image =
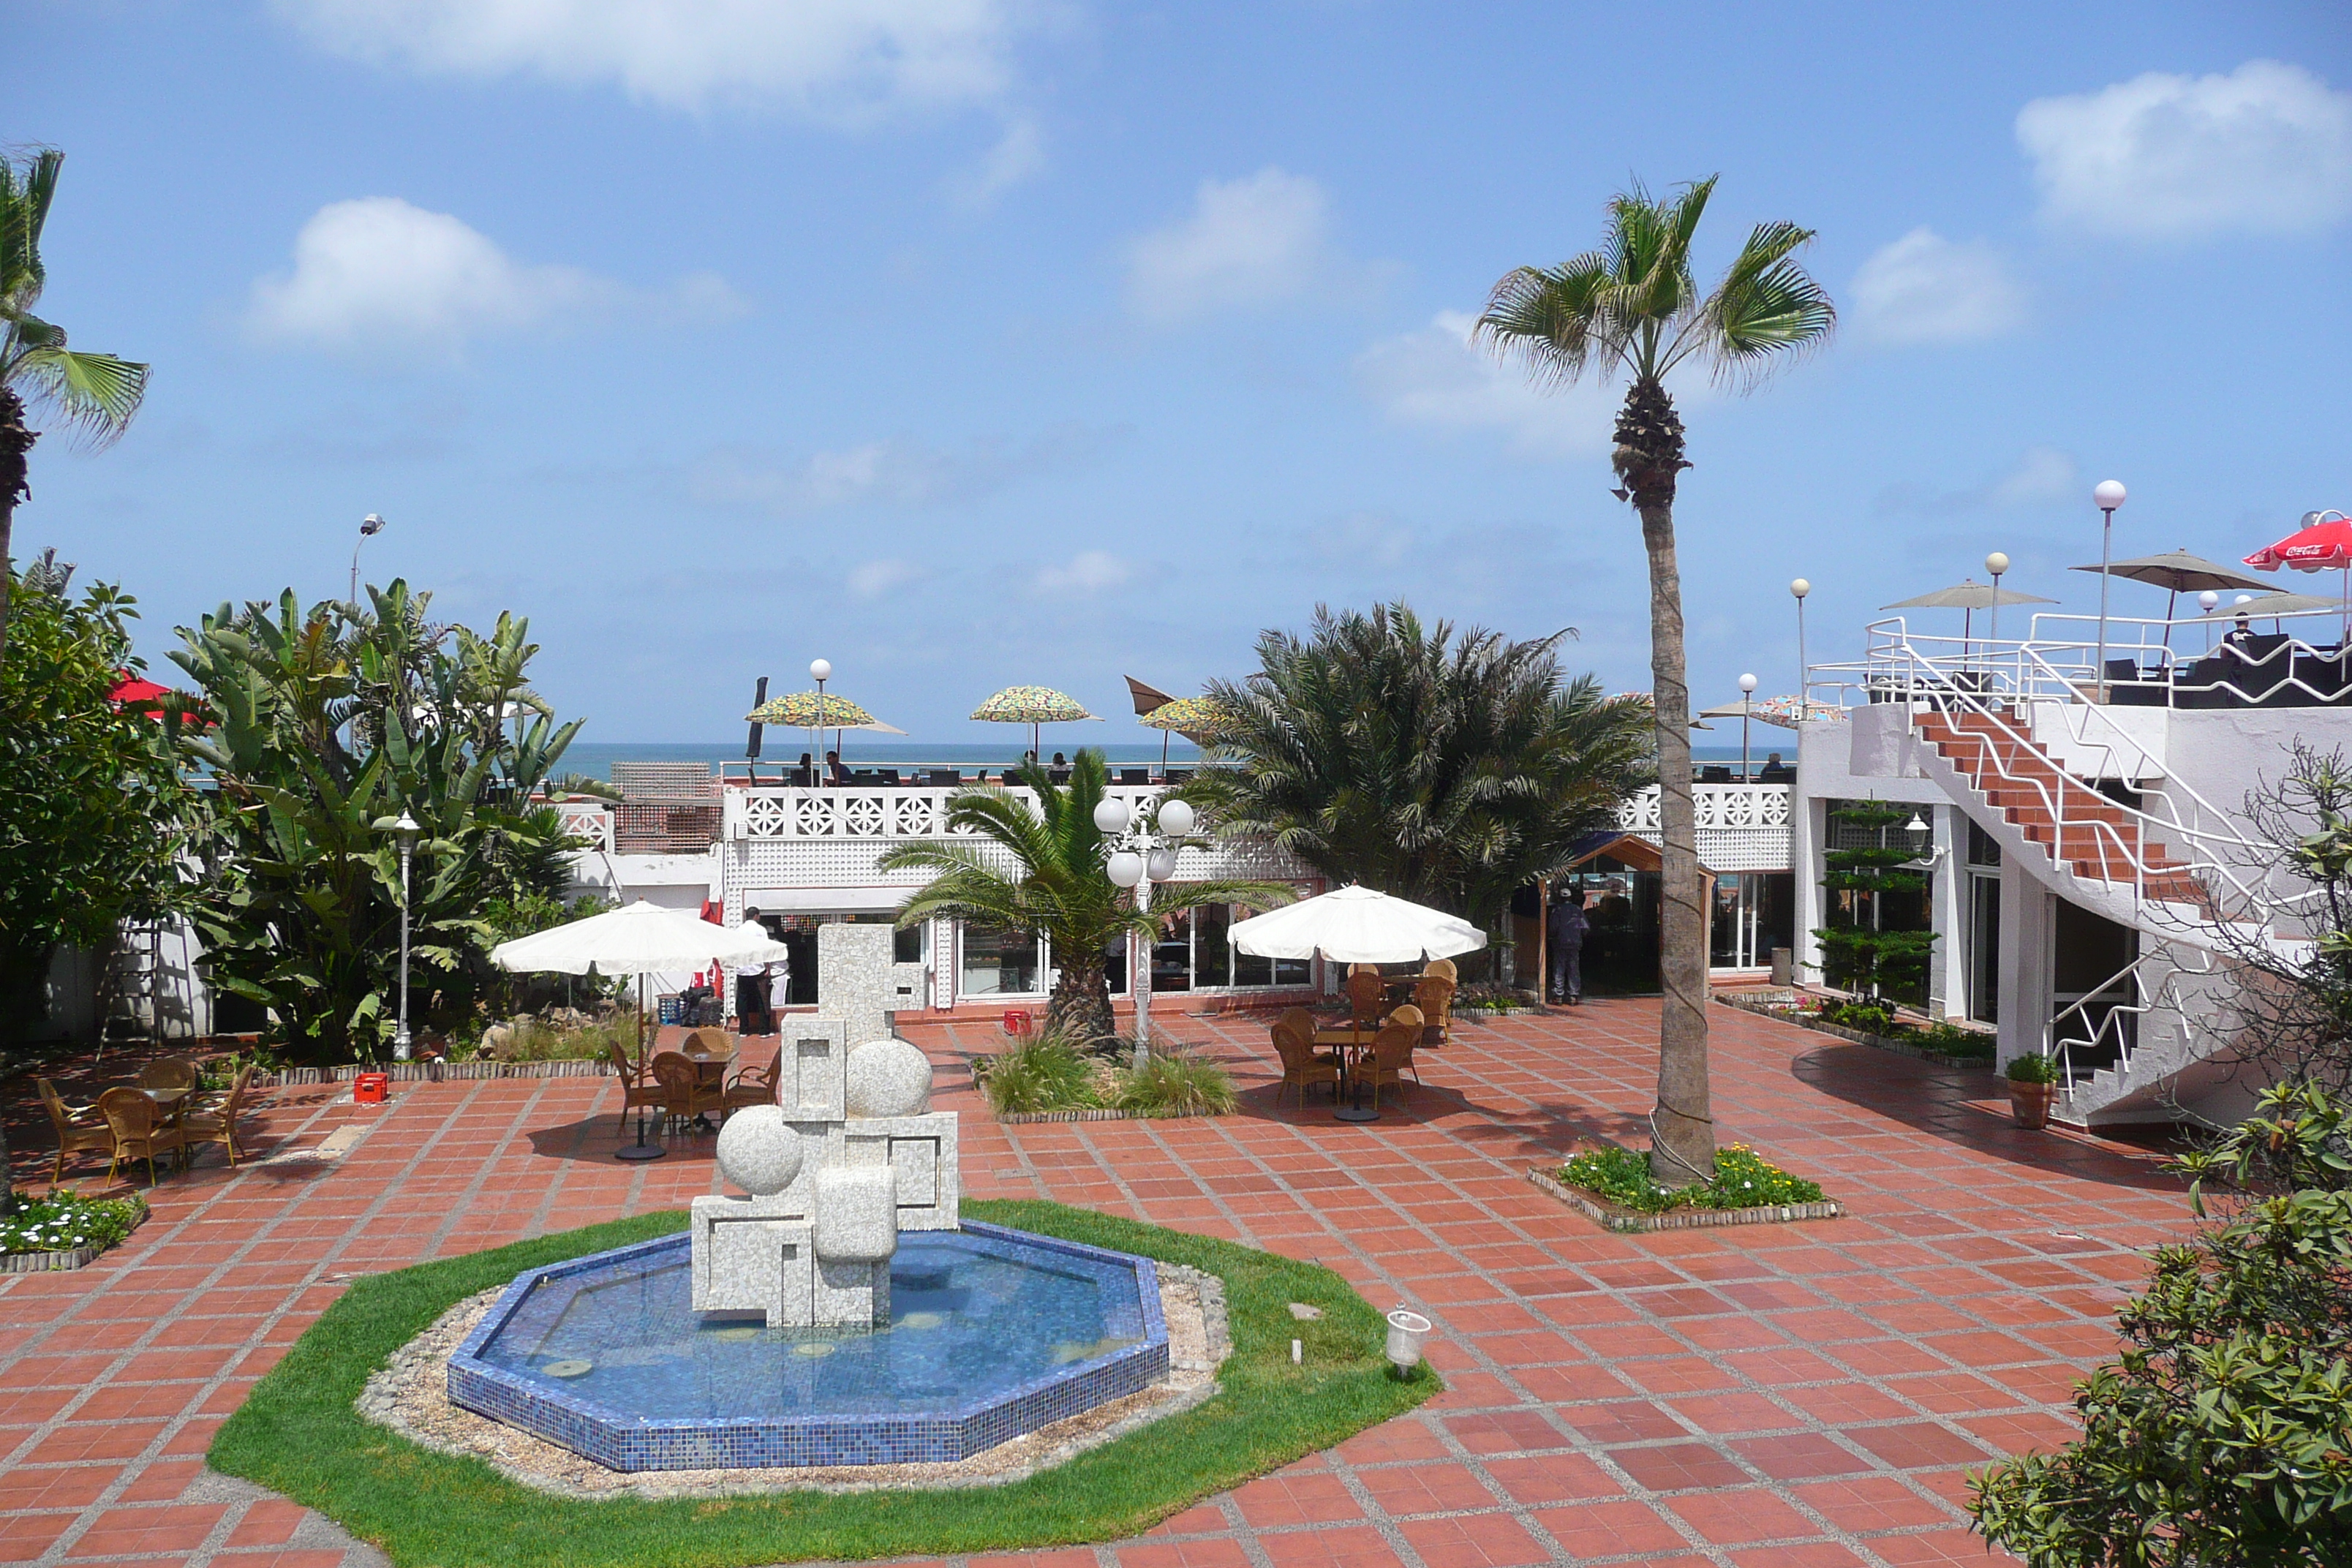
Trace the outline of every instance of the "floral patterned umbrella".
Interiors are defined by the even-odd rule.
[[[835,694],[803,691],[771,699],[745,717],[751,722],[790,728],[825,730],[860,729],[896,734],[906,732],[878,721],[859,704]]]
[[[1037,733],[1042,723],[1100,720],[1075,699],[1053,689],[1032,684],[1004,688],[986,700],[970,715],[973,721],[1029,724],[1033,731],[1032,753],[1039,750]]]

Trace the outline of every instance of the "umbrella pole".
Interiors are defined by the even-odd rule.
[[[648,1144],[646,1140],[646,1119],[642,1103],[638,1110],[635,1142],[617,1150],[614,1157],[625,1161],[642,1161],[663,1157],[667,1151],[661,1144]],[[645,1020],[646,975],[641,972],[638,976],[638,1002],[636,1024],[638,1042],[637,1079],[641,1084],[644,1079],[646,1058]],[[625,1104],[627,1090],[625,1087]]]

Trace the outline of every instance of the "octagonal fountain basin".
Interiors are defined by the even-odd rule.
[[[1169,1342],[1150,1259],[968,1220],[959,1230],[904,1233],[891,1264],[891,1323],[869,1330],[767,1329],[757,1315],[695,1312],[690,1306],[689,1237],[683,1233],[520,1274],[448,1362],[448,1392],[453,1404],[527,1431],[618,1471],[951,1462],[1146,1387],[1166,1376]]]

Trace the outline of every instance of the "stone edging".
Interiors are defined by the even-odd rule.
[[[62,1252],[48,1252],[0,1254],[0,1275],[34,1273],[76,1269],[88,1266],[121,1242],[105,1246],[90,1246]],[[132,1223],[130,1233],[134,1234],[152,1214],[152,1209],[143,1204]]]
[[[1761,1206],[1734,1210],[1685,1209],[1653,1215],[1620,1208],[1582,1191],[1563,1184],[1541,1169],[1530,1169],[1527,1173],[1531,1184],[1554,1195],[1611,1231],[1627,1233],[1729,1226],[1838,1217],[1845,1213],[1833,1198],[1814,1203]]]
[[[1947,1067],[1991,1070],[1995,1065],[1990,1058],[1955,1056],[1888,1037],[1875,1035],[1826,1021],[1778,1011],[1747,1000],[1717,995],[1713,998],[1718,1004],[1855,1043]]]
[[[434,1063],[406,1062],[378,1065],[344,1064],[328,1068],[291,1068],[277,1072],[255,1072],[251,1087],[256,1089],[347,1083],[364,1072],[383,1072],[394,1083],[613,1076],[612,1064],[601,1058],[572,1058],[508,1063],[493,1061],[443,1063],[437,1077],[432,1070]]]
[[[1070,1110],[1024,1113],[1019,1112],[992,1112],[998,1123],[1010,1125],[1117,1121],[1170,1121],[1222,1115],[1225,1113],[1192,1111],[1157,1115],[1129,1112],[1114,1109],[1094,1108]]]

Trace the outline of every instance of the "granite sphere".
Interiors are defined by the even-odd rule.
[[[797,1177],[804,1159],[800,1134],[787,1121],[780,1105],[757,1105],[739,1110],[727,1118],[717,1141],[716,1156],[722,1175],[732,1184],[757,1196],[768,1196],[783,1191]]]
[[[877,1118],[912,1116],[928,1111],[933,1071],[926,1055],[911,1043],[893,1038],[870,1041],[854,1047],[847,1061],[846,1106],[850,1117]]]

